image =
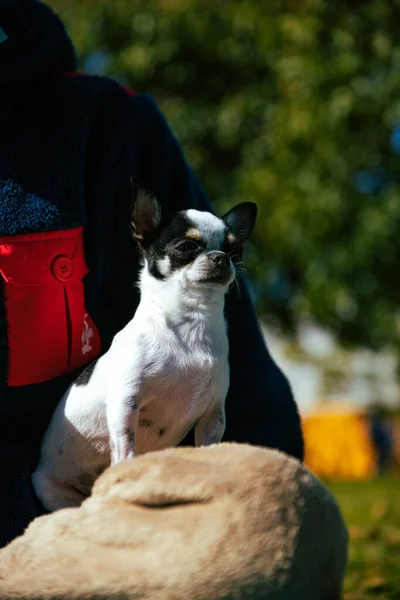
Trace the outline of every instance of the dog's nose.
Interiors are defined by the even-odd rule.
[[[216,264],[224,265],[228,265],[230,260],[228,255],[226,253],[219,251],[212,251],[207,255],[210,260]]]

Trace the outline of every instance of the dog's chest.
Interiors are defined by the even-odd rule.
[[[228,343],[224,321],[211,329],[209,327],[197,328],[193,322],[183,323],[178,326],[147,328],[141,334],[139,343],[142,360],[141,380],[138,402],[140,409],[136,440],[136,453],[141,454],[147,451],[177,445],[198,420],[214,405],[225,398],[229,384]]]
[[[224,386],[228,377],[228,341],[224,323],[215,323],[207,327],[196,326],[193,322],[185,322],[176,327],[161,327],[155,336],[152,331],[149,336],[141,338],[143,342],[142,349],[144,356],[142,378],[142,393],[144,402],[159,400],[165,402],[172,401],[175,405],[179,402],[185,405],[192,404],[201,400],[205,401],[221,394],[219,388]]]

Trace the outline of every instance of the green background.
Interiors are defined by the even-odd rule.
[[[247,199],[258,203],[261,214],[254,237],[246,256],[246,266],[260,312],[288,331],[296,331],[297,324],[307,318],[332,330],[343,345],[399,349],[399,288],[398,284],[400,201],[398,176],[400,159],[400,5],[399,1],[317,0],[231,0],[51,0],[50,4],[63,16],[77,48],[82,69],[110,75],[139,92],[148,91],[156,98],[183,147],[187,157],[218,211]]]

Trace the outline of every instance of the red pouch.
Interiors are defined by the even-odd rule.
[[[68,230],[0,237],[0,275],[4,281],[9,354],[8,386],[21,386],[45,381],[74,370],[98,356],[102,347],[99,332],[85,309],[83,278],[88,271],[84,256],[83,237],[83,227]]]

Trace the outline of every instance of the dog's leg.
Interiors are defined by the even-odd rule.
[[[79,507],[87,496],[77,489],[66,482],[62,482],[49,476],[41,470],[37,470],[32,475],[32,481],[35,492],[37,496],[45,508],[50,512],[65,508]]]
[[[195,434],[195,446],[207,446],[221,442],[224,434],[226,421],[224,408],[220,404],[211,412],[207,413],[196,423],[194,432]]]
[[[115,465],[124,460],[133,459],[135,452],[135,439],[139,414],[139,407],[135,398],[130,394],[114,396],[107,405],[107,423],[110,437],[111,457],[111,466]]]

